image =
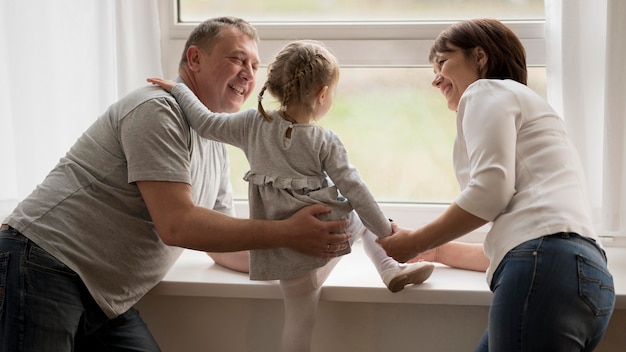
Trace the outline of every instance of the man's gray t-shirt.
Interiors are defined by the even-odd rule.
[[[190,128],[179,106],[173,97],[161,89],[149,86],[136,90],[113,105],[81,136],[45,179],[14,211],[5,221],[79,274],[99,306],[111,318],[123,313],[130,308],[148,291],[160,281],[181,253],[182,249],[168,246],[160,240],[135,181],[165,181],[191,183],[195,203],[233,216],[232,199],[228,175],[228,161],[226,149],[223,144],[201,138]]]

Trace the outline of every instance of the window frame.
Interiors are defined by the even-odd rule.
[[[397,66],[406,67],[430,67],[427,56],[420,54],[428,51],[432,42],[440,32],[456,21],[402,21],[392,22],[378,21],[366,22],[362,21],[330,22],[258,22],[250,21],[256,27],[261,39],[260,52],[261,63],[266,65],[280,48],[290,41],[304,38],[323,41],[331,48],[343,66],[350,67],[368,66],[373,67]],[[520,39],[526,50],[528,67],[544,67],[546,62],[545,47],[545,20],[510,20],[503,22],[513,30]],[[161,0],[168,2],[167,15],[167,26],[161,26],[165,30],[164,37],[170,40],[185,40],[196,25],[195,23],[179,23],[177,0]],[[399,44],[406,49],[400,52],[385,50],[389,43]]]
[[[362,21],[332,22],[251,22],[256,28],[261,39],[259,51],[262,66],[266,66],[278,50],[292,40],[305,38],[323,41],[330,48],[344,67],[431,67],[426,54],[437,35],[455,21],[409,21],[387,22],[382,21],[366,22]],[[196,23],[179,23],[178,18],[178,0],[160,0],[160,8],[162,39],[162,59],[165,77],[177,77],[178,62],[186,40]],[[528,67],[545,67],[546,60],[544,20],[510,20],[503,22],[513,30],[520,39],[526,50]],[[442,213],[449,204],[380,202],[380,205],[384,212],[404,227],[415,228],[422,226]],[[472,242],[482,242],[490,224],[462,237],[461,240]],[[235,200],[236,213],[240,217],[248,217],[247,200]],[[394,48],[401,47],[401,51],[387,50],[392,44]]]

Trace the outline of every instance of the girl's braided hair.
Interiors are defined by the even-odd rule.
[[[271,121],[272,117],[266,112],[262,105],[263,94],[266,90],[279,101],[284,114],[286,115],[285,107],[289,104],[295,104],[303,106],[313,111],[317,94],[322,87],[335,85],[339,78],[339,65],[334,55],[320,42],[309,40],[302,40],[290,43],[279,52],[273,62],[269,64],[268,69],[267,79],[259,94],[258,110],[266,120]]]

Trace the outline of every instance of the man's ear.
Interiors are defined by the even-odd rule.
[[[196,45],[191,45],[187,50],[186,54],[187,60],[187,64],[190,70],[195,72],[196,71],[197,71],[200,66],[202,53],[198,46],[194,46]]]

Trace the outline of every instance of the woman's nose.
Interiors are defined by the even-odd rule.
[[[432,86],[435,87],[439,87],[442,81],[442,78],[440,74],[438,72],[435,76],[435,77],[432,82]]]

